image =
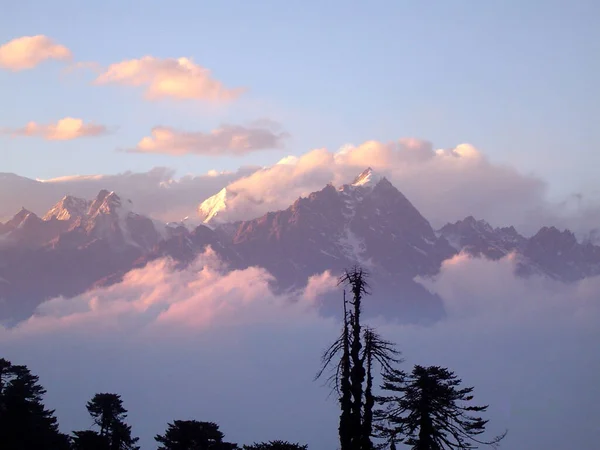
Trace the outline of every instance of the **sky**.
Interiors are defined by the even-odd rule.
[[[561,198],[576,192],[597,190],[600,102],[600,26],[600,5],[594,1],[429,2],[379,1],[368,2],[249,2],[235,1],[209,2],[179,1],[164,3],[106,1],[102,2],[52,1],[1,2],[0,46],[25,36],[44,36],[67,51],[27,68],[0,67],[0,98],[5,106],[0,112],[0,152],[2,171],[42,179],[78,174],[115,174],[129,170],[143,172],[159,166],[173,168],[178,176],[228,170],[249,165],[272,165],[286,155],[299,155],[319,147],[334,151],[346,144],[358,145],[371,139],[387,142],[407,137],[426,139],[437,148],[453,148],[462,143],[473,144],[494,163],[508,164],[547,181],[549,195]],[[200,70],[206,69],[223,94],[209,100],[204,94],[151,92],[151,78],[181,56],[189,59]],[[136,79],[110,72],[111,65],[148,56],[153,60],[138,70]],[[224,145],[239,127],[252,128],[250,146],[224,151]],[[80,119],[84,130],[74,136],[49,131],[62,118]],[[200,154],[186,152],[191,144],[204,148]],[[205,137],[215,128],[224,131],[212,140]],[[151,134],[154,126],[166,132],[159,136]]]

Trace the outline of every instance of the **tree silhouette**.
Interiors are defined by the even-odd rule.
[[[245,450],[307,450],[308,446],[295,443],[291,443],[286,441],[277,440],[261,443],[257,443],[250,445],[244,445],[243,448]]]
[[[488,421],[470,414],[487,411],[488,406],[469,406],[465,404],[473,399],[472,392],[474,388],[459,388],[461,381],[450,370],[437,366],[424,367],[416,365],[410,375],[398,370],[389,370],[384,375],[382,390],[397,393],[391,396],[379,397],[378,402],[386,407],[376,412],[376,416],[382,424],[378,426],[381,435],[393,444],[403,441],[414,450],[436,450],[453,449],[464,450],[478,448],[476,444],[495,446],[504,438],[507,432],[489,441],[481,441],[476,437],[484,432]]]
[[[107,437],[101,435],[97,432],[92,430],[84,430],[82,431],[75,431],[72,440],[72,450],[105,450],[110,448],[110,443]]]
[[[399,352],[395,350],[393,344],[382,339],[371,329],[367,327],[363,329],[361,322],[362,301],[364,296],[369,294],[367,281],[368,273],[356,265],[353,269],[347,270],[339,280],[339,284],[346,284],[352,294],[353,299],[347,302],[345,290],[343,303],[344,309],[342,334],[322,355],[322,366],[316,378],[320,378],[327,369],[335,363],[333,374],[327,379],[338,394],[341,412],[338,430],[341,450],[368,450],[372,448],[371,436],[374,399],[372,392],[373,376],[373,365],[376,361],[385,369],[391,368],[391,363],[400,361],[398,358]]]
[[[363,443],[362,448],[367,449],[372,448],[372,443],[370,438],[373,434],[373,409],[375,405],[376,399],[373,393],[373,366],[376,361],[384,371],[389,372],[392,368],[392,363],[400,363],[399,352],[394,348],[394,344],[381,338],[377,332],[372,328],[366,327],[364,331],[364,351],[362,357],[364,364],[366,364],[366,383],[364,397],[364,411],[362,423],[362,435]]]
[[[89,413],[93,419],[95,424],[100,428],[100,432],[90,431],[79,431],[74,433],[75,437],[73,439],[74,443],[82,449],[92,448],[93,449],[100,448],[108,450],[139,450],[139,447],[135,445],[140,438],[132,437],[131,431],[131,427],[124,422],[127,415],[127,411],[124,407],[120,395],[109,393],[98,393],[88,402],[86,406]],[[97,437],[91,437],[94,433]]]
[[[42,401],[46,391],[39,383],[39,377],[33,375],[25,365],[15,365],[4,359],[0,359],[0,448],[8,450],[36,450],[42,448],[49,448],[60,450],[69,449],[69,438],[58,431],[58,423],[53,411],[45,408]]]
[[[222,441],[225,435],[219,430],[219,426],[215,423],[209,422],[201,422],[193,420],[176,420],[169,424],[165,434],[155,436],[155,439],[160,445],[157,450],[233,450],[238,448],[237,444]]]

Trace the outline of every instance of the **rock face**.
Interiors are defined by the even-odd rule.
[[[526,257],[535,262],[542,272],[553,278],[567,282],[579,280],[583,278],[600,274],[600,247],[588,243],[582,244],[578,243],[573,233],[568,230],[560,231],[554,227],[543,227],[533,237],[529,239],[523,253]]]
[[[485,220],[477,220],[471,216],[451,224],[447,224],[439,230],[439,234],[447,239],[450,244],[458,251],[463,251],[475,256],[480,256],[495,260],[501,258],[514,251],[522,252],[526,245],[527,239],[518,233],[514,227],[496,228],[492,228]]]
[[[334,274],[358,263],[372,273],[373,295],[370,299],[369,312],[396,316],[407,321],[434,320],[444,315],[442,301],[415,281],[415,277],[436,275],[444,260],[460,252],[495,260],[512,253],[518,254],[517,273],[523,276],[541,274],[566,282],[600,274],[600,248],[590,242],[580,244],[571,232],[545,226],[532,238],[523,237],[512,227],[494,228],[484,221],[469,217],[435,231],[409,200],[386,179],[369,168],[358,175],[352,183],[337,187],[330,184],[304,198],[300,198],[285,210],[270,212],[256,219],[234,223],[218,223],[234,195],[224,190],[202,203],[199,209],[200,219],[210,226],[191,227],[184,224],[165,225],[134,212],[131,202],[120,198],[116,193],[104,190],[91,200],[65,196],[41,218],[24,208],[0,228],[0,321],[14,322],[28,317],[42,301],[59,295],[73,296],[93,287],[109,285],[119,281],[126,272],[158,258],[169,257],[182,269],[210,246],[231,269],[263,266],[274,275],[273,289],[280,291],[301,288],[310,276],[329,270]],[[339,308],[337,294],[331,303],[325,302],[323,308]]]

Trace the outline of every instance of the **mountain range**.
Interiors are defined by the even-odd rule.
[[[277,293],[302,288],[310,276],[329,270],[338,275],[344,268],[359,264],[371,272],[373,291],[371,313],[393,315],[408,321],[436,320],[444,315],[442,300],[417,282],[414,278],[436,276],[443,261],[461,252],[494,260],[514,253],[517,257],[517,274],[521,276],[542,275],[567,283],[600,274],[600,247],[589,242],[580,244],[571,231],[544,226],[532,237],[523,237],[514,227],[494,228],[485,221],[469,217],[435,230],[407,198],[388,181],[368,168],[351,183],[338,187],[329,184],[319,191],[298,199],[285,210],[270,212],[261,217],[233,223],[221,223],[219,213],[228,207],[229,193],[224,189],[198,206],[200,225],[192,227],[187,223],[162,223],[134,212],[132,203],[107,190],[102,190],[93,200],[65,196],[41,218],[23,207],[12,219],[0,224],[0,321],[13,324],[30,316],[42,301],[59,296],[72,297],[95,287],[113,284],[132,268],[138,268],[157,258],[171,257],[181,270],[210,246],[230,269],[241,269],[256,265],[267,269],[274,277],[272,287]],[[338,305],[335,299],[326,299],[322,304],[323,312],[333,311]]]

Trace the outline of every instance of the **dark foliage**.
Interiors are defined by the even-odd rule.
[[[392,368],[392,364],[402,362],[399,357],[400,353],[394,348],[394,344],[381,338],[373,329],[367,327],[364,331],[364,351],[362,357],[363,362],[366,366],[366,382],[364,398],[364,410],[362,426],[363,449],[368,449],[373,447],[370,438],[373,434],[373,408],[375,405],[376,399],[373,393],[373,364],[377,362],[384,371],[389,372]]]
[[[224,435],[219,429],[217,424],[210,422],[201,422],[193,420],[177,420],[169,424],[165,434],[155,436],[155,440],[160,444],[158,450],[233,450],[238,448],[237,444],[225,442],[223,441]]]
[[[72,444],[72,450],[105,450],[110,448],[110,443],[107,437],[101,435],[97,432],[92,430],[85,430],[81,431],[77,431],[73,433]]]
[[[415,450],[432,450],[455,449],[464,450],[478,448],[477,443],[495,447],[504,437],[506,433],[496,437],[490,441],[483,441],[477,438],[484,432],[488,421],[472,414],[486,411],[488,406],[470,406],[466,404],[473,399],[472,392],[474,388],[460,388],[461,381],[449,370],[438,366],[424,367],[416,365],[410,375],[398,370],[389,370],[384,375],[383,390],[395,394],[387,397],[380,397],[376,400],[386,408],[375,412],[380,425],[377,427],[381,435],[393,444],[403,442]]]
[[[307,450],[307,445],[303,445],[296,443],[291,443],[286,441],[276,440],[263,443],[256,443],[252,445],[244,445],[242,450]]]
[[[84,449],[129,450],[139,450],[139,447],[135,445],[140,438],[132,437],[131,426],[126,424],[127,410],[123,407],[123,403],[120,395],[109,393],[98,393],[87,403],[86,407],[96,426],[100,428],[99,432],[86,430],[75,432],[73,440],[77,448]]]
[[[51,448],[57,450],[69,449],[69,440],[67,436],[59,432],[57,420],[52,411],[45,408],[42,401],[46,391],[38,382],[39,378],[31,373],[27,367],[22,365],[15,365],[4,359],[0,359],[0,448],[8,450],[37,450],[43,448]]]

